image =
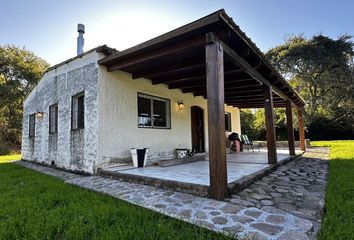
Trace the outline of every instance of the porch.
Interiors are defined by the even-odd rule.
[[[209,160],[204,160],[180,164],[165,167],[159,166],[153,166],[141,168],[136,168],[131,165],[108,167],[100,170],[101,175],[124,180],[129,182],[142,183],[154,186],[195,194],[201,196],[208,196],[210,191],[209,187],[210,183]],[[268,154],[266,149],[262,149],[258,152],[247,151],[235,154],[231,153],[226,155],[227,161],[227,178],[228,188],[233,192],[237,192],[242,190],[254,181],[260,178],[265,174],[275,169],[295,156],[290,156],[288,150],[277,150],[277,154],[278,164],[268,164]],[[295,154],[300,154],[303,152],[297,149]]]
[[[235,180],[234,171],[243,174],[242,170],[232,171],[232,161],[227,160],[225,152],[225,105],[240,109],[245,108],[264,108],[267,145],[267,151],[264,155],[264,163],[258,166],[273,168],[280,163],[276,147],[274,116],[273,112],[275,107],[286,109],[288,136],[289,155],[295,156],[293,121],[293,109],[297,111],[300,145],[300,150],[305,151],[305,137],[303,119],[304,102],[301,98],[281,75],[271,65],[263,54],[227,14],[222,9],[203,18],[131,48],[108,56],[98,61],[100,65],[105,66],[108,72],[119,71],[129,73],[133,82],[143,81],[148,78],[152,85],[164,84],[170,89],[180,89],[182,93],[193,95],[194,98],[204,98],[207,102],[207,120],[208,132],[207,136],[209,161],[205,161],[204,171],[201,175],[210,180],[207,185],[193,184],[208,191],[210,197],[218,200],[222,200],[229,195],[230,184],[229,180]],[[115,177],[124,177],[128,175],[136,181],[153,184],[170,186],[177,183],[179,188],[186,186],[175,180],[163,180],[131,174],[127,174],[130,170],[110,172],[103,170],[106,174]],[[242,164],[237,162],[236,169],[240,169]],[[261,168],[252,170],[250,174],[257,172]],[[168,175],[175,176],[169,170]],[[146,172],[150,170],[134,170]],[[204,181],[202,176],[199,181]],[[194,183],[189,183],[187,187]]]

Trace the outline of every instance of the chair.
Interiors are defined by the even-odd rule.
[[[258,148],[258,151],[260,151],[259,144],[256,143],[251,140],[250,141],[247,135],[241,135],[241,138],[243,141],[244,146],[248,146],[247,147],[248,152],[250,149],[251,148],[254,153],[254,147]]]

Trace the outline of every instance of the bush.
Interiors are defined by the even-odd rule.
[[[10,154],[11,150],[9,146],[7,145],[9,144],[7,144],[2,141],[0,141],[0,156],[2,155],[6,155]]]
[[[354,130],[352,129],[334,128],[323,127],[319,128],[309,128],[308,137],[312,140],[354,140]]]

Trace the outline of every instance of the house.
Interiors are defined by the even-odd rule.
[[[100,167],[109,163],[131,161],[130,148],[150,148],[149,159],[150,163],[163,159],[175,158],[175,148],[185,148],[207,153],[210,161],[210,174],[211,196],[221,200],[227,192],[226,180],[225,137],[230,132],[241,133],[240,124],[240,108],[265,108],[269,163],[277,163],[273,110],[273,107],[286,107],[287,111],[289,135],[289,153],[295,155],[292,122],[292,107],[298,109],[299,116],[301,145],[304,150],[304,134],[302,124],[302,110],[305,103],[270,64],[261,52],[224,11],[220,10],[203,18],[131,48],[120,52],[106,46],[101,46],[86,52],[48,69],[39,82],[24,102],[22,148],[22,159],[56,166],[64,169],[85,172],[93,174]]]

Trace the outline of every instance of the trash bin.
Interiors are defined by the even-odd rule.
[[[134,167],[145,167],[147,163],[147,158],[149,150],[149,148],[144,148],[140,149],[132,148],[131,151],[132,158]]]

